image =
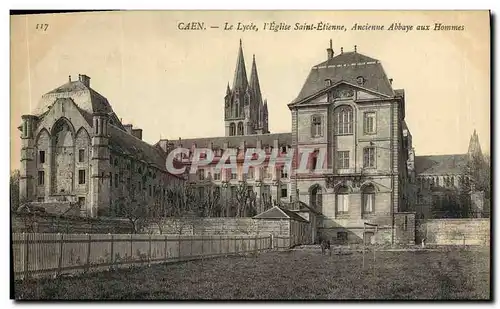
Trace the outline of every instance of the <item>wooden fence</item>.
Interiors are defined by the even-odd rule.
[[[260,252],[265,250],[290,248],[290,237],[279,237],[270,235],[218,236],[185,236],[130,234],[64,234],[42,233],[13,233],[12,238],[13,262],[15,280],[37,277],[57,276],[128,267],[147,264],[173,262],[200,259],[221,256]]]

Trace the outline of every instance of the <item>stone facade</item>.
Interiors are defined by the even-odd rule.
[[[145,207],[152,203],[161,203],[164,196],[163,188],[169,184],[184,181],[181,177],[172,175],[166,172],[165,165],[166,154],[159,148],[148,144],[141,140],[137,130],[133,134],[131,125],[125,126],[120,122],[106,99],[90,87],[90,78],[81,74],[76,82],[70,79],[67,83],[42,96],[40,103],[33,115],[23,115],[20,128],[22,143],[20,177],[20,202],[30,202],[47,203],[47,209],[54,209],[54,203],[61,203],[62,208],[66,207],[64,203],[78,204],[81,215],[93,217],[100,216],[122,216],[128,200],[134,199]]]

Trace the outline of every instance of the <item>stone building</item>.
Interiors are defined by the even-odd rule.
[[[365,221],[379,225],[378,240],[383,241],[392,241],[412,239],[414,214],[409,212],[409,181],[412,176],[408,171],[409,158],[413,155],[411,136],[405,122],[405,100],[404,91],[399,89],[394,90],[379,61],[354,51],[344,53],[342,49],[336,57],[331,46],[327,50],[327,59],[312,68],[298,97],[288,105],[292,114],[292,133],[268,133],[267,105],[262,103],[255,56],[249,84],[247,80],[242,47],[240,42],[232,90],[228,87],[224,101],[226,137],[183,139],[177,141],[161,140],[157,144],[167,152],[177,147],[191,148],[193,154],[196,147],[213,149],[217,159],[227,148],[234,148],[241,154],[248,148],[256,147],[265,150],[268,157],[274,150],[282,154],[293,150],[295,154],[292,171],[288,172],[281,165],[274,169],[263,166],[246,174],[240,170],[234,175],[214,170],[216,162],[190,178],[201,185],[210,177],[210,182],[221,186],[224,195],[244,180],[260,201],[258,212],[264,211],[275,203],[292,210],[301,211],[300,205],[306,205],[319,214],[317,221],[320,236],[351,242],[361,240]],[[307,164],[311,172],[299,174],[295,173],[299,159],[298,153],[305,148],[313,149]],[[324,166],[318,166],[320,152],[326,154]],[[191,154],[184,161],[188,166],[192,159]],[[261,203],[270,199],[273,203]]]
[[[484,164],[484,160],[476,131],[474,131],[470,139],[468,150],[467,154],[440,155],[416,156],[414,162],[414,171],[416,175],[416,183],[415,181],[416,195],[415,209],[418,218],[422,219],[433,218],[456,218],[479,217],[487,216],[489,210],[483,205],[486,199],[485,192],[480,188],[476,188],[474,180],[481,176],[476,174],[480,169],[479,164]]]
[[[89,216],[122,216],[131,200],[141,204],[161,203],[164,196],[164,188],[169,184],[183,181],[182,177],[172,175],[166,172],[165,163],[166,155],[160,148],[150,145],[142,140],[142,130],[129,124],[122,124],[106,98],[90,87],[90,77],[80,74],[78,80],[71,80],[71,75],[65,84],[43,95],[37,108],[29,115],[22,116],[22,123],[20,127],[22,143],[20,177],[20,200],[45,209],[50,212],[67,213]]]

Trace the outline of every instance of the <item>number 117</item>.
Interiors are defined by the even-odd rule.
[[[39,30],[46,31],[49,25],[47,24],[36,24],[36,29]]]

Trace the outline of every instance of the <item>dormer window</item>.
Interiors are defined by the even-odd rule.
[[[365,82],[366,81],[364,77],[363,76],[359,76],[358,75],[357,80],[358,85],[363,85]]]
[[[333,84],[332,83],[331,79],[325,79],[325,87],[329,87]]]

